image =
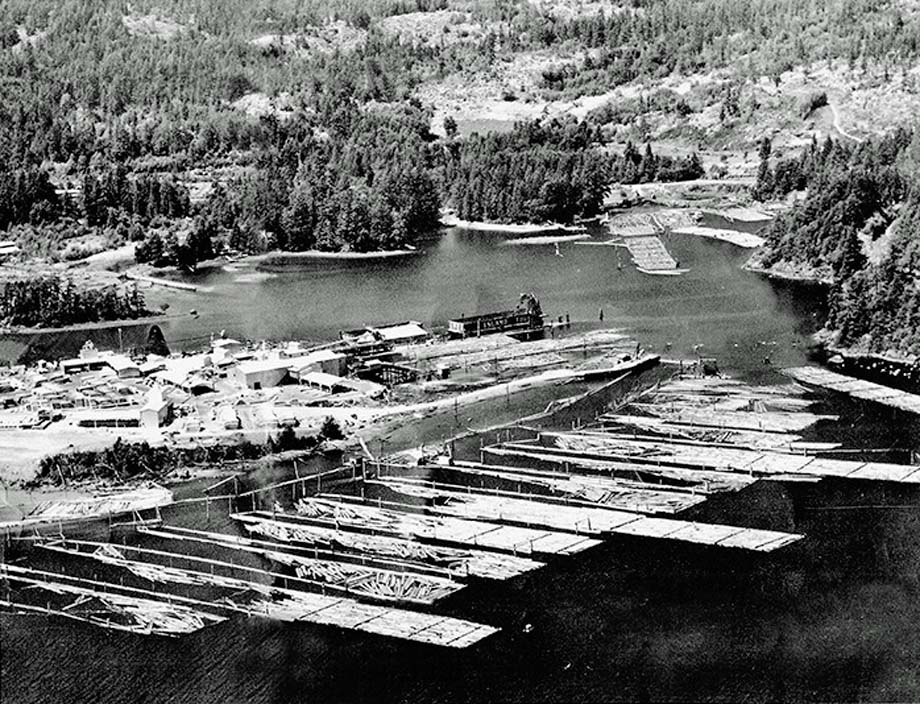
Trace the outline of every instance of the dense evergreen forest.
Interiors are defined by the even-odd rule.
[[[115,286],[92,288],[78,288],[70,279],[57,276],[46,276],[5,283],[0,292],[0,324],[13,326],[36,327],[51,327],[109,320],[136,319],[150,314],[136,285],[122,290]]]
[[[577,217],[590,217],[598,214],[610,182],[634,183],[694,179],[704,174],[702,165],[697,155],[681,160],[656,155],[648,144],[641,153],[633,144],[628,143],[622,154],[611,154],[600,149],[599,129],[585,121],[569,120],[535,121],[518,124],[509,134],[474,135],[460,143],[449,145],[443,171],[445,201],[454,204],[461,219],[501,222],[542,221],[568,223]]]
[[[875,352],[920,354],[920,338],[915,334],[920,325],[920,288],[916,275],[920,268],[920,250],[916,236],[920,228],[920,143],[917,134],[903,128],[885,136],[856,145],[827,140],[823,144],[813,143],[798,159],[771,160],[769,143],[761,146],[762,161],[754,191],[763,197],[776,197],[807,187],[807,196],[786,213],[777,217],[766,231],[768,243],[760,264],[778,270],[789,264],[806,274],[831,281],[828,328],[837,344]]]

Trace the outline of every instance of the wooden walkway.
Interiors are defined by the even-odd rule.
[[[804,536],[784,532],[691,522],[673,519],[645,517],[640,514],[589,508],[553,505],[534,500],[461,494],[454,502],[424,506],[424,510],[439,516],[460,516],[478,521],[508,521],[529,526],[543,526],[580,535],[585,533],[598,536],[625,535],[682,541],[767,552],[780,548],[800,540]],[[351,497],[335,497],[342,500],[358,500]]]
[[[415,539],[462,546],[504,551],[517,555],[572,555],[598,545],[600,541],[587,537],[554,531],[540,530],[448,517],[427,516],[379,506],[351,504],[325,499],[314,498],[298,501],[299,516],[327,525],[401,537],[411,536]],[[269,514],[256,514],[264,517],[277,518]],[[289,515],[277,516],[289,519]]]
[[[784,373],[798,381],[825,388],[863,400],[876,402],[884,405],[911,413],[920,414],[920,395],[913,394],[876,383],[840,374],[818,367],[785,368]]]

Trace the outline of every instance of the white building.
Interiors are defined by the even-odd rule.
[[[163,393],[159,386],[154,386],[148,395],[146,404],[140,410],[140,423],[141,427],[154,430],[159,428],[168,423],[172,408],[172,404],[170,400],[164,397]]]

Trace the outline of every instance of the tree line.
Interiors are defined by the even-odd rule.
[[[610,178],[610,159],[596,148],[597,131],[584,122],[555,120],[545,123],[534,121],[518,123],[510,133],[474,135],[447,145],[441,160],[442,191],[446,201],[453,205],[461,219],[497,222],[546,221],[566,223],[576,217],[592,216],[598,212]]]
[[[109,320],[136,319],[150,314],[139,291],[136,286],[119,287],[114,285],[92,288],[79,287],[69,278],[53,275],[6,282],[0,292],[0,321],[3,325],[30,327],[53,327]]]
[[[873,352],[920,353],[920,340],[915,333],[920,325],[920,291],[915,274],[920,264],[920,255],[915,234],[920,226],[920,137],[907,129],[898,129],[887,135],[855,145],[827,139],[821,146],[814,142],[799,157],[784,162],[796,165],[796,179],[787,180],[776,175],[793,166],[779,168],[782,161],[771,164],[769,146],[761,146],[761,174],[753,190],[779,196],[792,186],[808,189],[806,197],[785,213],[776,217],[765,231],[767,242],[761,263],[768,268],[788,264],[802,266],[831,281],[827,327],[836,343]]]

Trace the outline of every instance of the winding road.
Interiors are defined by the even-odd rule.
[[[839,113],[836,107],[833,103],[828,103],[833,115],[833,123],[834,127],[840,135],[857,143],[862,143],[864,140],[844,130],[841,124]]]

